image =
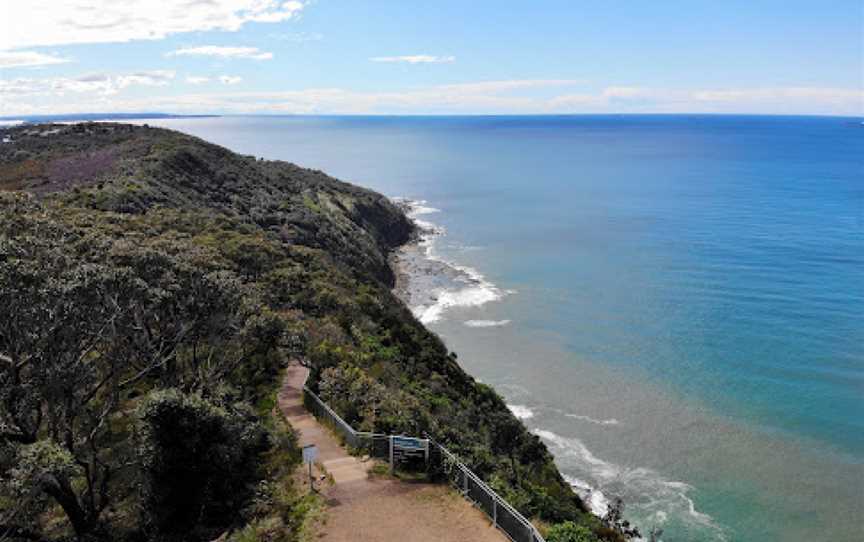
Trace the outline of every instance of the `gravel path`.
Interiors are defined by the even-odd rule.
[[[332,485],[321,483],[319,489],[327,502],[327,517],[318,534],[318,539],[327,542],[507,542],[506,537],[495,528],[482,513],[446,486],[423,483],[409,483],[387,478],[370,477],[368,473],[373,464],[372,460],[364,462],[347,454],[333,435],[305,410],[302,401],[302,385],[308,370],[296,364],[288,367],[278,399],[279,407],[298,434],[300,446],[315,444],[319,450],[319,460],[336,483]]]

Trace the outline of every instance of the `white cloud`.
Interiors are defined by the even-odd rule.
[[[138,72],[130,74],[117,76],[115,79],[119,88],[124,88],[133,85],[158,86],[166,86],[175,76],[175,72],[168,70],[154,70],[152,71]]]
[[[25,96],[37,94],[38,90],[36,83],[33,79],[25,78],[15,78],[17,79],[5,80],[0,80],[0,97],[8,98],[15,95],[23,95]],[[0,100],[1,105],[4,100]]]
[[[521,89],[527,89],[549,87],[568,87],[581,84],[582,80],[566,79],[528,79],[526,80],[503,80],[441,85],[437,86],[438,89],[446,91],[472,93],[497,93]]]
[[[619,98],[623,99],[644,98],[654,93],[653,89],[647,89],[639,87],[614,86],[612,87],[608,87],[602,91],[602,96],[606,98],[610,98],[614,99]]]
[[[455,57],[453,56],[412,55],[406,55],[404,56],[385,56],[373,57],[369,59],[374,62],[391,63],[425,64],[426,63],[451,63],[455,61]]]
[[[8,99],[15,96],[64,96],[68,93],[78,94],[85,93],[107,96],[113,95],[124,89],[133,86],[145,86],[158,87],[167,85],[175,76],[174,71],[155,70],[116,75],[112,75],[100,73],[89,74],[73,78],[66,78],[62,77],[41,79],[19,78],[8,80],[0,80],[0,96]]]
[[[28,47],[88,43],[110,43],[160,39],[173,34],[216,30],[236,31],[249,22],[272,23],[281,22],[298,16],[304,7],[302,1],[266,0],[39,0],[14,1],[4,1],[2,9],[4,21],[3,30],[0,34],[0,50],[22,49]]]
[[[0,51],[0,68],[39,66],[49,65],[70,62],[68,59],[33,51]]]
[[[206,46],[195,47],[179,49],[169,53],[168,56],[214,56],[224,58],[238,58],[260,60],[268,60],[273,58],[273,54],[269,52],[263,52],[259,49],[255,47]]]
[[[185,80],[187,84],[198,85],[207,83],[211,80],[209,77],[193,76],[187,76]]]
[[[294,33],[274,33],[267,35],[271,39],[300,43],[324,40],[323,34],[316,32],[298,32]]]
[[[95,93],[104,95],[117,94],[119,86],[113,77],[106,74],[90,74],[74,78],[54,78],[38,82],[45,83],[49,92],[59,96],[64,96],[67,92],[78,93]]]
[[[644,113],[687,113],[804,114],[843,115],[858,116],[864,114],[864,90],[848,88],[801,87],[761,87],[741,89],[678,89],[626,86],[610,86],[597,93],[568,94],[555,97],[550,103],[550,109],[569,112],[602,111]]]
[[[864,100],[864,91],[853,89],[844,89],[817,87],[782,87],[775,88],[737,89],[707,90],[693,92],[692,96],[696,101],[717,103],[730,102],[736,103],[749,102],[762,102],[776,100],[807,100],[837,102],[851,100]]]
[[[233,76],[223,75],[218,78],[220,82],[226,85],[232,85],[240,83],[242,80],[242,78],[238,76]]]

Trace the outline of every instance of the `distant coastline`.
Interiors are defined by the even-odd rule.
[[[212,118],[221,116],[219,115],[187,115],[151,112],[146,112],[142,113],[94,113],[72,114],[44,115],[34,115],[0,116],[0,127],[25,123],[73,122],[93,121],[141,120],[154,119],[162,120],[167,119],[200,118]]]

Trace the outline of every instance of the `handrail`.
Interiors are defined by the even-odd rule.
[[[356,436],[358,433],[351,425],[346,422],[334,411],[313,392],[308,388],[304,381],[303,391],[311,395],[328,413],[352,432],[352,434]]]
[[[498,521],[497,505],[501,506],[519,523],[526,528],[530,537],[530,542],[545,542],[545,540],[533,524],[511,505],[499,495],[464,463],[459,460],[458,456],[436,441],[429,435],[425,433],[425,440],[432,444],[452,461],[466,478],[470,478],[474,484],[492,499],[494,509],[492,514],[480,507],[493,521],[496,527],[500,530],[511,540],[515,542],[526,542],[523,540],[516,540]],[[393,435],[357,431],[350,425],[309,388],[307,384],[309,373],[307,373],[302,389],[304,393],[314,399],[317,404],[343,428],[351,433],[351,437],[376,438],[389,438]],[[462,494],[468,499],[478,505],[467,492]]]
[[[545,540],[533,524],[489,486],[475,473],[468,468],[463,462],[459,461],[458,456],[436,441],[432,437],[427,434],[427,438],[453,461],[466,475],[470,476],[475,483],[501,505],[505,508],[521,523],[527,528],[532,531],[533,535],[538,542],[545,542]],[[504,531],[509,536],[508,532]]]

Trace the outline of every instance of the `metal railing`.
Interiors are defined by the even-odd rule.
[[[487,515],[496,527],[514,542],[546,542],[532,523],[502,498],[456,456],[445,447],[427,435],[429,446],[429,466],[441,471],[459,492]],[[325,419],[344,439],[346,444],[355,449],[364,451],[373,457],[391,460],[392,436],[383,434],[357,431],[346,422],[304,383],[303,390],[304,404],[316,417]]]
[[[344,440],[346,445],[355,449],[365,451],[372,457],[389,459],[389,435],[357,431],[346,422],[322,400],[304,384],[303,388],[304,406],[313,413],[316,417],[325,419]]]
[[[513,542],[546,542],[532,523],[493,490],[477,475],[445,447],[430,437],[431,449],[436,450],[440,454],[440,458],[436,458],[434,453],[431,460],[434,466],[436,460],[441,462],[442,470],[448,477],[451,484],[464,496],[475,504],[492,520],[494,525],[506,534]]]

